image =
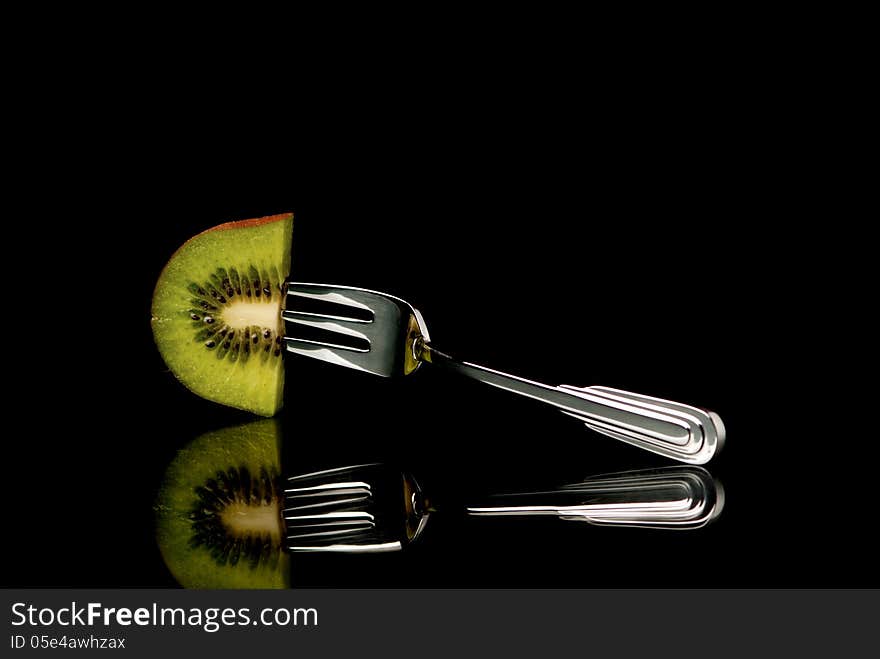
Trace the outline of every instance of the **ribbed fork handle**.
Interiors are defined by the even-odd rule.
[[[690,464],[706,464],[723,444],[725,433],[723,423],[717,414],[692,406],[604,387],[591,387],[579,388],[568,385],[553,386],[529,380],[471,363],[459,361],[437,350],[428,343],[423,343],[420,356],[422,360],[499,388],[546,403],[582,421],[593,430],[666,457]]]

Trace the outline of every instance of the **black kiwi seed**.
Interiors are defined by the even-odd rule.
[[[261,559],[259,548],[260,546],[258,542],[255,538],[249,538],[247,544],[247,549],[249,560],[249,565],[251,569],[255,569],[260,565]]]
[[[229,272],[230,282],[236,293],[236,294],[241,295],[242,292],[240,284],[239,274],[235,268],[231,268]]]
[[[241,466],[238,471],[239,481],[239,488],[242,496],[242,500],[246,502],[250,502],[251,484],[250,473],[246,466]]]
[[[213,498],[213,494],[208,490],[205,487],[199,486],[195,488],[195,493],[201,502],[206,502],[206,505],[209,505]],[[192,514],[197,515],[197,511],[193,511]]]
[[[228,485],[231,492],[239,493],[240,485],[239,470],[235,468],[230,467],[226,472],[226,476]]]
[[[228,563],[233,566],[237,564],[239,560],[241,553],[241,542],[235,542],[232,547],[229,553]]]
[[[230,288],[230,281],[229,276],[226,270],[221,267],[216,271],[215,275],[212,275],[212,279],[216,281],[218,289],[229,292],[228,291]]]
[[[210,550],[212,556],[217,564],[222,566],[226,564],[225,556],[223,552],[223,547],[224,549],[226,543],[224,542],[215,546]]]
[[[223,483],[213,478],[209,478],[205,484],[205,489],[212,494],[215,498],[222,499],[226,496],[227,488]],[[218,472],[218,476],[222,475],[222,472]]]
[[[267,503],[269,503],[275,495],[276,485],[275,481],[277,480],[274,473],[270,475],[265,466],[261,466],[259,479],[263,500]]]
[[[201,317],[200,316],[199,314],[192,311],[191,311],[190,315],[191,319],[195,321],[199,321]]]
[[[271,330],[267,329],[264,329],[263,332],[263,337],[267,339],[269,339],[270,338],[272,334]]]
[[[215,329],[208,327],[204,327],[196,333],[195,338],[196,341],[204,341],[213,337],[215,333]]]

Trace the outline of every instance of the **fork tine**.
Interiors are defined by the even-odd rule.
[[[381,463],[373,462],[346,466],[295,475],[287,478],[288,482],[298,481],[310,479],[317,477],[327,478],[373,467],[380,467]]]
[[[364,523],[361,524],[345,526],[338,528],[328,528],[324,526],[316,527],[322,530],[309,530],[303,529],[307,532],[287,534],[288,541],[301,541],[306,538],[333,537],[337,539],[346,538],[354,539],[364,536],[369,533],[374,526]]]
[[[295,515],[285,516],[285,519],[292,522],[296,522],[304,526],[313,526],[351,524],[366,524],[371,526],[375,525],[374,516],[368,512],[362,511],[338,511],[324,513],[305,515]]]
[[[291,488],[285,489],[285,495],[289,498],[296,498],[308,496],[327,496],[339,494],[370,493],[370,485],[362,482],[341,482],[339,483],[329,483],[310,487],[300,488]]]
[[[354,504],[365,505],[370,502],[370,497],[368,496],[361,496],[344,499],[333,499],[307,504],[285,507],[284,513],[308,510],[322,508],[329,508],[348,507]]]
[[[368,323],[372,321],[362,321],[311,313],[286,310],[282,312],[282,317],[284,321],[295,324],[323,330],[362,339],[369,342],[370,338],[365,332],[356,330],[351,324],[364,323]]]
[[[362,511],[348,511],[346,512],[334,512],[306,515],[285,515],[287,526],[287,536],[289,540],[309,537],[344,536],[359,535],[369,531],[375,527],[375,519],[372,514]]]
[[[301,319],[306,321],[314,319],[321,319],[335,321],[342,323],[348,323],[353,325],[364,324],[369,324],[375,321],[328,314],[324,314],[300,311],[290,309],[286,309],[281,313],[284,320],[294,321]]]
[[[288,286],[288,299],[293,298],[292,304],[295,305],[295,298],[299,297],[335,303],[369,311],[373,314],[373,321],[345,318],[341,319],[355,324],[359,323],[363,325],[362,331],[369,332],[369,327],[391,322],[397,322],[401,315],[401,306],[411,309],[410,305],[403,300],[387,294],[359,288],[321,284],[306,284],[291,282]],[[317,315],[340,320],[340,318],[321,314]]]
[[[371,311],[375,305],[386,301],[390,297],[380,293],[358,288],[342,286],[293,282],[288,282],[287,295],[301,297],[351,306]]]
[[[352,528],[350,529],[343,529],[323,531],[290,535],[286,538],[291,541],[300,541],[305,538],[332,537],[337,540],[347,538],[358,538],[369,528]]]
[[[300,355],[355,369],[382,375],[386,375],[371,366],[370,351],[347,346],[335,345],[330,343],[285,337],[284,340],[287,351]]]

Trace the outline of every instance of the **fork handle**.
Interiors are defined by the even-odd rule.
[[[582,421],[592,430],[666,457],[690,464],[706,464],[721,447],[725,438],[724,425],[717,414],[703,409],[662,399],[605,387],[595,386],[580,388],[569,385],[553,386],[529,380],[471,363],[459,361],[439,351],[426,342],[421,345],[421,360],[499,388],[552,405],[561,411]]]

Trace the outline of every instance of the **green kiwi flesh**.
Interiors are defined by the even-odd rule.
[[[155,504],[158,546],[167,566],[181,586],[194,589],[285,588],[290,586],[290,558],[283,545],[284,527],[282,516],[283,487],[280,478],[280,437],[276,420],[267,419],[204,434],[179,451],[167,470]]]
[[[210,400],[265,416],[273,416],[282,407],[284,375],[282,310],[287,276],[290,268],[292,213],[220,225],[191,238],[171,258],[159,277],[152,300],[152,325],[155,341],[168,367],[181,382],[195,393]]]

